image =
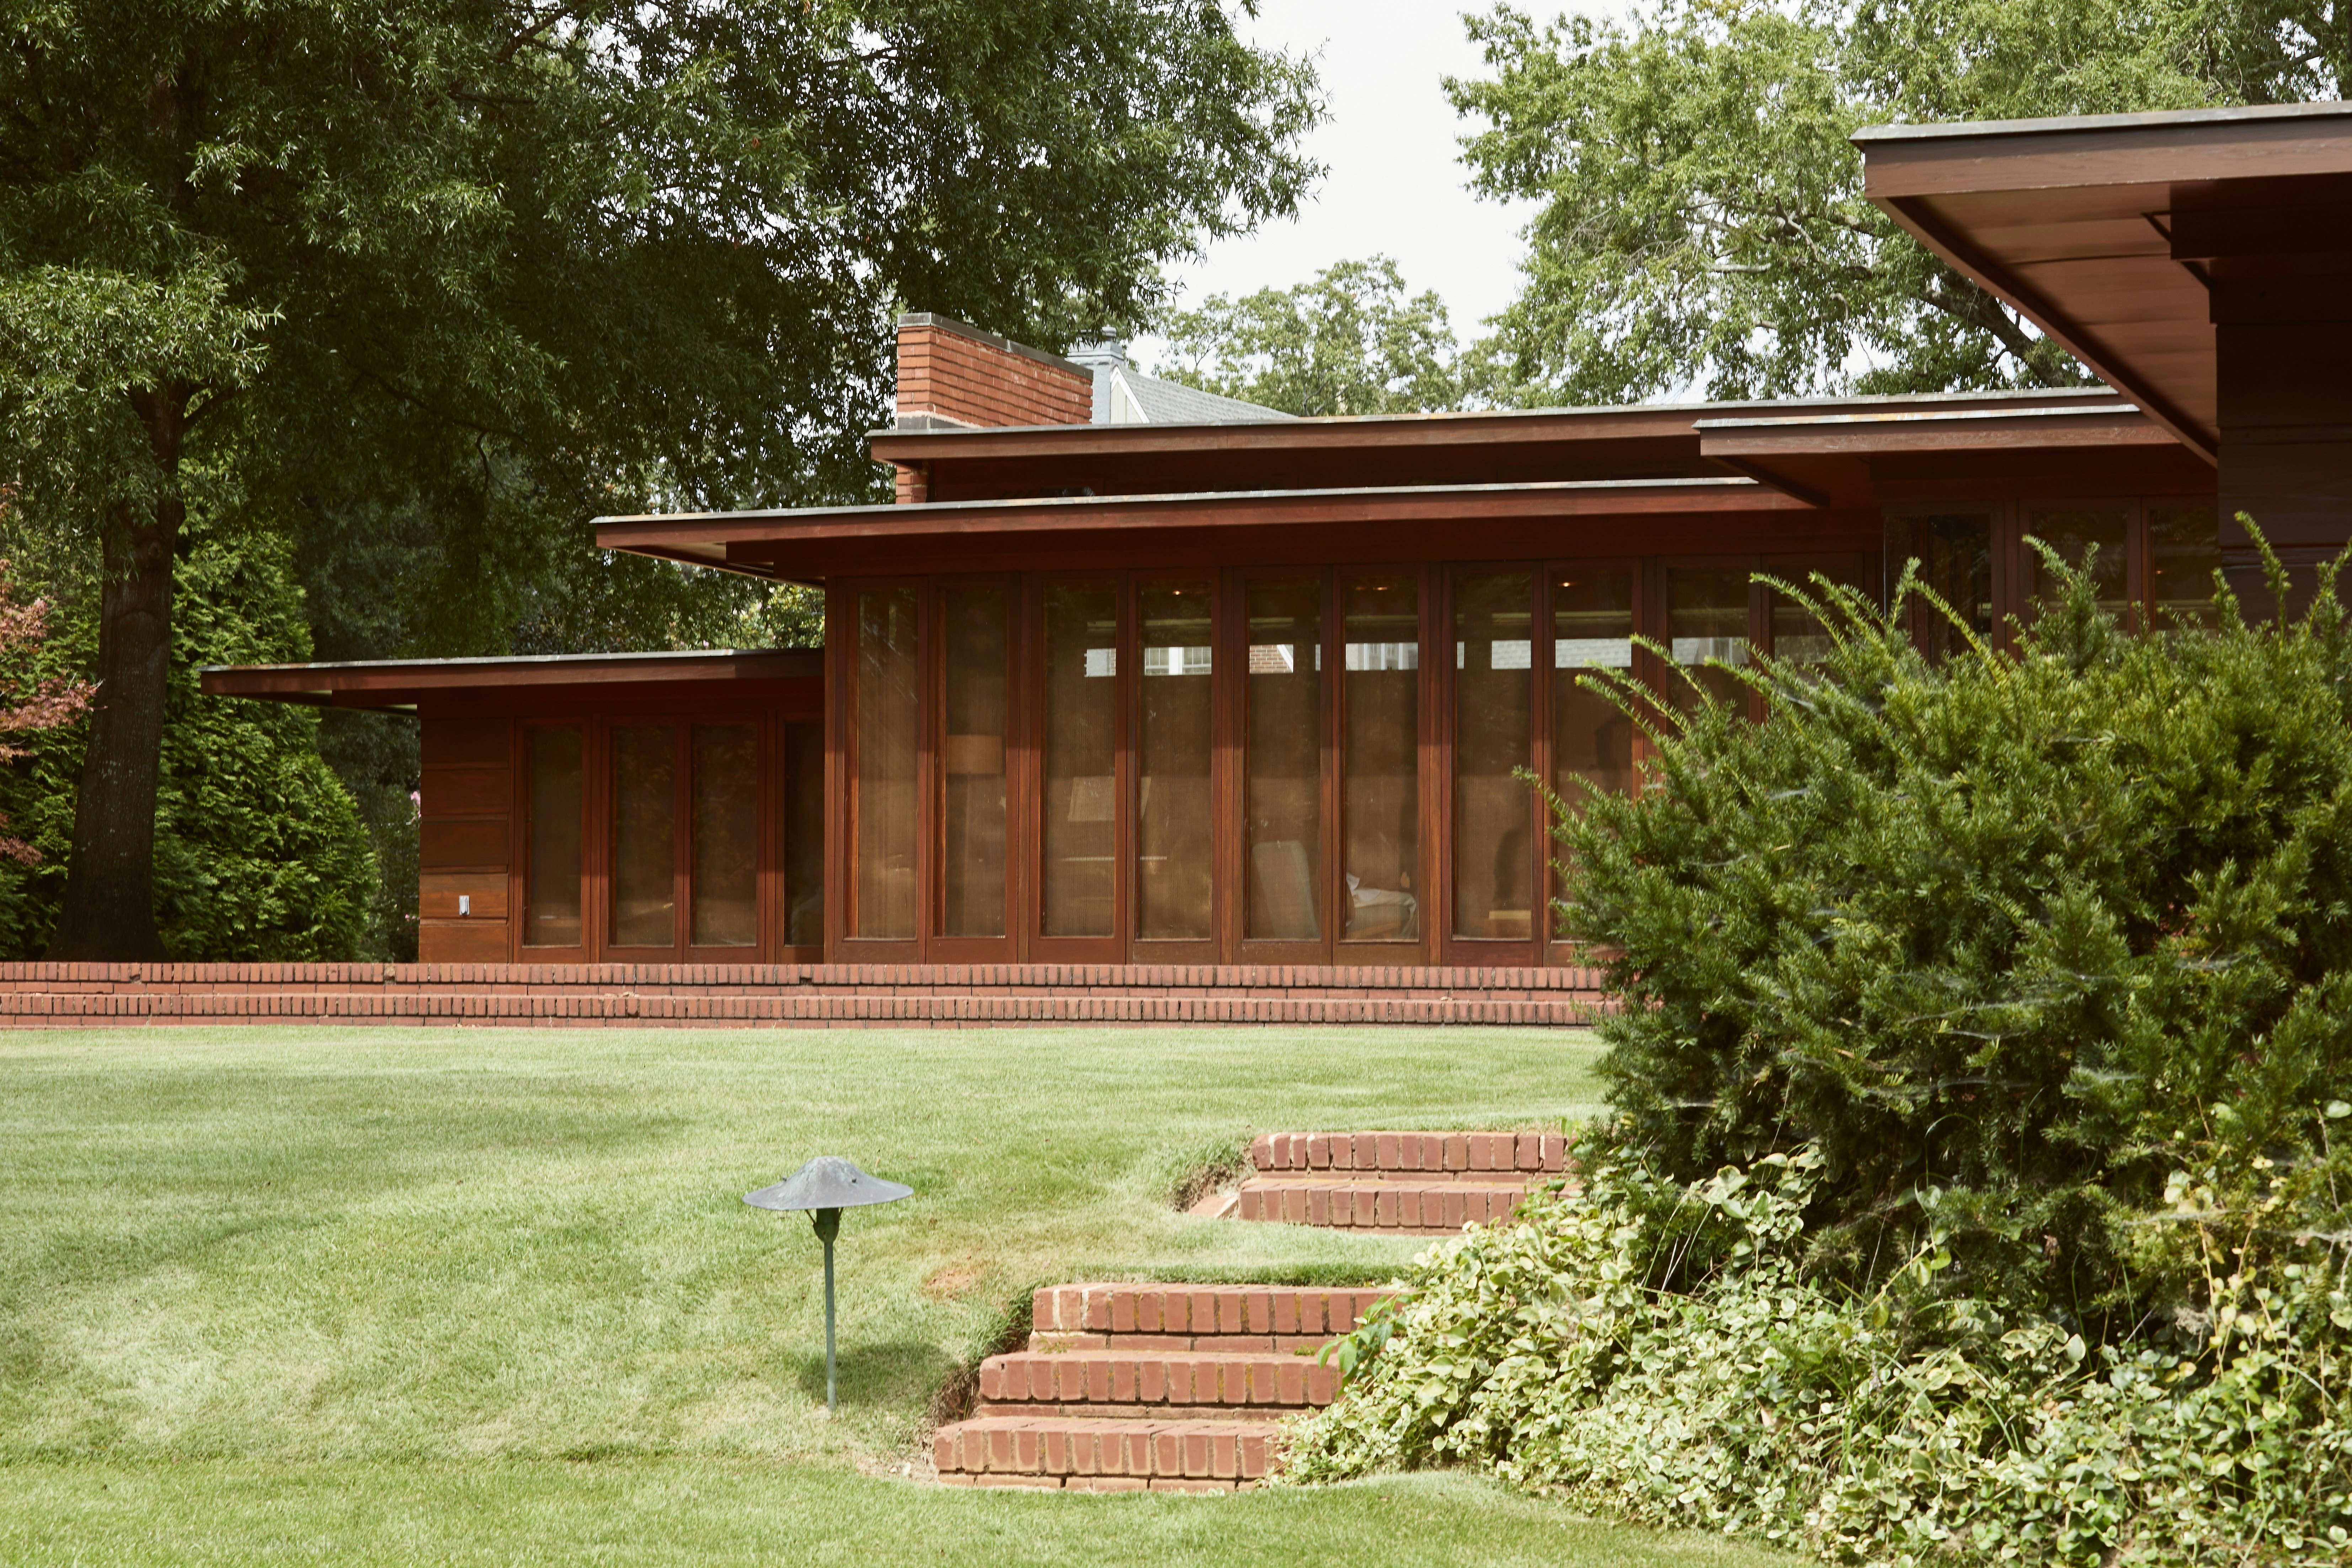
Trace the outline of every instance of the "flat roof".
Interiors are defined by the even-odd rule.
[[[202,667],[199,689],[205,694],[404,712],[414,710],[414,702],[364,700],[372,693],[399,694],[528,687],[601,685],[689,680],[699,682],[820,679],[823,671],[822,649],[698,650]]]
[[[1880,126],[1858,132],[1866,195],[1939,258],[2008,303],[2210,463],[2219,450],[2217,365],[2209,258],[2237,243],[2226,225],[2182,223],[2188,214],[2268,200],[2309,213],[2342,207],[2345,195],[2329,182],[2352,174],[2352,103],[2331,102],[1964,124]],[[2287,247],[2328,251],[2330,224],[2307,224]],[[2272,236],[2298,227],[2292,217],[2264,226]]]
[[[758,572],[777,545],[827,541],[901,542],[986,535],[1013,539],[1083,531],[1221,528],[1350,522],[1452,521],[1804,510],[1811,506],[1746,476],[1700,478],[1092,496],[608,517],[594,520],[598,547],[643,552],[708,567]]]

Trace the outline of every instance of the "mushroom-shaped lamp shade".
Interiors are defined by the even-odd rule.
[[[910,1186],[874,1177],[843,1156],[819,1156],[812,1159],[784,1181],[746,1194],[743,1201],[751,1205],[772,1210],[825,1210],[879,1204],[903,1199],[913,1194]]]

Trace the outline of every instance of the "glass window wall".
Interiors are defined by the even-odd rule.
[[[782,805],[780,832],[782,852],[783,942],[793,946],[821,946],[824,940],[824,754],[821,725],[814,723],[788,723],[782,727]]]
[[[697,724],[692,727],[690,887],[691,946],[714,948],[753,947],[758,942],[757,878],[759,853],[760,731],[755,724]]]
[[[1943,600],[1960,625],[1928,605],[1913,605],[1913,631],[1927,658],[1939,660],[1967,645],[1961,626],[1985,639],[1993,632],[1993,514],[1989,510],[1916,516],[1898,522],[1890,534],[1886,568],[1890,589],[1908,558],[1919,561],[1919,582]]]
[[[1245,934],[1254,939],[1307,941],[1321,938],[1322,741],[1326,707],[1319,578],[1253,579],[1245,589],[1247,631],[1244,691],[1248,909]]]
[[[2028,538],[2049,545],[2071,569],[2083,570],[2087,562],[2101,608],[2122,621],[2128,611],[2126,539],[2129,522],[2129,510],[2122,506],[2094,507],[2027,508],[2022,530]],[[2061,584],[2042,552],[2028,543],[2023,553],[2035,605],[2046,607],[2058,602]]]
[[[1002,937],[1005,931],[1006,794],[1005,752],[1010,637],[1007,595],[1000,586],[951,586],[943,594],[944,646],[944,934],[954,937]]]
[[[1533,580],[1526,572],[1463,574],[1454,579],[1454,933],[1456,937],[1527,940],[1532,935],[1534,849],[1530,793],[1515,773],[1531,765]]]
[[[677,739],[676,730],[667,726],[624,726],[611,731],[613,800],[611,942],[619,948],[671,948],[677,944]]]
[[[1117,590],[1108,584],[1049,584],[1045,592],[1045,673],[1042,930],[1047,937],[1104,937],[1115,934],[1115,858],[1118,844],[1117,726]]]
[[[1342,630],[1341,866],[1346,907],[1340,939],[1350,942],[1417,941],[1421,936],[1420,700],[1421,605],[1418,579],[1402,576],[1341,577],[1337,587]]]
[[[2151,626],[2156,629],[2217,625],[2214,574],[2221,567],[2218,512],[2213,502],[2197,504],[2151,504],[2147,511],[2149,560],[2147,575]]]
[[[1138,594],[1140,637],[1139,793],[1136,816],[1137,936],[1143,940],[1204,940],[1211,937],[1213,854],[1211,781],[1213,603],[1211,584],[1204,580],[1142,585]]]
[[[1634,791],[1633,722],[1610,696],[1581,684],[1582,678],[1627,677],[1633,665],[1634,575],[1629,568],[1574,569],[1556,576],[1551,588],[1553,628],[1552,789],[1573,809],[1595,792],[1629,795]]]
[[[917,596],[911,586],[866,590],[858,595],[856,664],[855,670],[856,747],[851,937],[907,940],[917,936],[917,781],[919,679]]]
[[[522,942],[527,946],[577,947],[583,942],[583,731],[578,727],[531,727],[525,731],[528,774],[528,847]]]
[[[1666,574],[1668,638],[1673,661],[1680,671],[1670,674],[1667,699],[1686,711],[1696,707],[1702,692],[1723,703],[1744,710],[1748,689],[1735,671],[1749,663],[1750,571],[1744,567],[1670,567]]]

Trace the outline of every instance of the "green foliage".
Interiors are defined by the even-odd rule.
[[[1464,393],[1455,370],[1455,343],[1442,300],[1431,290],[1412,297],[1393,259],[1379,255],[1364,261],[1341,261],[1287,290],[1266,289],[1237,300],[1213,294],[1196,309],[1170,314],[1163,330],[1178,363],[1154,373],[1211,392],[1303,416],[1367,415],[1451,410],[1462,406]]]
[[[1464,143],[1474,190],[1497,200],[1536,202],[1522,293],[1475,352],[1468,376],[1478,395],[1500,402],[1616,403],[1692,388],[1725,399],[1836,391],[1886,393],[2079,384],[2084,374],[2001,303],[1937,260],[1862,196],[1862,160],[1847,140],[1860,126],[2158,110],[2335,98],[2352,78],[2352,6],[2332,0],[1661,0],[1623,24],[1576,16],[1541,26],[1507,4],[1469,20],[1492,75],[1446,83],[1458,110],[1486,124]]]
[[[217,534],[200,527],[186,533],[173,615],[179,630],[171,673],[157,816],[156,902],[158,924],[173,958],[214,961],[306,961],[357,958],[367,942],[371,903],[381,897],[377,863],[351,797],[319,753],[319,715],[299,707],[202,697],[195,672],[203,664],[299,660],[310,657],[310,640],[283,549],[264,539]],[[79,726],[30,737],[23,761],[0,770],[0,805],[44,856],[35,867],[0,866],[0,955],[36,959],[47,943],[61,899],[86,730]],[[67,573],[42,584],[58,601],[52,637],[30,657],[26,675],[79,677],[92,667],[98,633],[95,582]]]
[[[2263,1283],[2250,1274],[2213,1281],[2195,1332],[2162,1332],[2113,1350],[2088,1343],[2063,1323],[1938,1291],[1952,1256],[1935,1237],[1861,1296],[1826,1286],[1811,1269],[1804,1233],[1822,1162],[1807,1148],[1680,1184],[1633,1160],[1606,1156],[1583,1172],[1581,1193],[1534,1194],[1519,1225],[1469,1231],[1417,1258],[1405,1295],[1340,1349],[1356,1365],[1347,1398],[1302,1424],[1287,1479],[1327,1482],[1402,1467],[1465,1462],[1602,1514],[1749,1535],[1841,1563],[2339,1563],[2352,1538],[2352,1303],[2339,1244],[2294,1238],[2292,1215],[2265,1215],[2280,1242]],[[2166,1218],[2202,1229],[2215,1197],[2182,1180]]]
[[[2089,1321],[2133,1313],[2181,1281],[2134,1276],[2117,1225],[2157,1203],[2168,1172],[2194,1168],[2242,1184],[2262,1158],[2290,1164],[2326,1153],[2326,1109],[2352,1068],[2352,629],[2327,569],[2304,617],[2247,626],[2225,594],[2219,626],[2131,637],[2101,611],[2089,580],[2046,553],[2065,596],[2006,653],[1980,645],[1930,665],[1901,624],[1919,589],[1906,576],[1893,614],[1818,584],[1834,648],[1819,665],[1763,658],[1747,671],[1771,710],[1760,725],[1713,702],[1664,727],[1641,796],[1600,798],[1557,830],[1573,870],[1567,929],[1601,951],[1625,1006],[1601,1022],[1612,1102],[1664,1173],[1685,1181],[1802,1144],[1823,1160],[1813,1239],[1824,1263],[1865,1275],[1933,1230],[1950,1237],[1953,1291],[2061,1300]]]

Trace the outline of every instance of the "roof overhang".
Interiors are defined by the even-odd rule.
[[[1726,478],[1081,497],[602,518],[595,523],[598,546],[772,575],[791,575],[789,554],[793,546],[850,542],[912,550],[927,542],[998,538],[1009,544],[1067,535],[1138,535],[1150,532],[1363,523],[1452,523],[1810,511],[1810,504],[1745,477]]]
[[[824,669],[822,650],[725,650],[205,667],[199,671],[202,693],[393,712],[413,712],[420,699],[442,693],[537,688],[819,679]]]
[[[1870,462],[1958,455],[2178,447],[2176,437],[2126,402],[2088,401],[2075,405],[1937,411],[1892,411],[1860,414],[1794,415],[1705,419],[1696,422],[1704,457],[1815,505],[1835,505],[1858,486],[1866,489]]]
[[[1859,132],[1868,196],[1947,263],[2003,300],[2210,463],[2220,447],[2213,280],[2231,272],[2341,272],[2352,253],[2352,103],[2327,103],[1956,125],[1874,127]]]

